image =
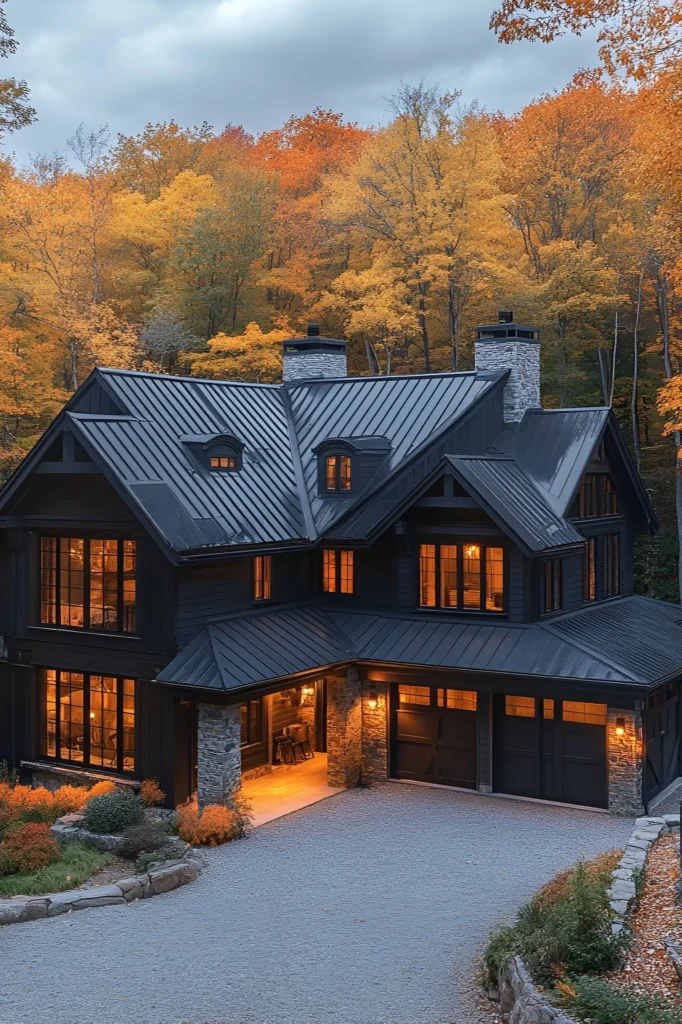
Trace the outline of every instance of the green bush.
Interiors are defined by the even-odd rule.
[[[96,850],[77,843],[64,847],[60,858],[54,863],[31,874],[16,874],[0,877],[0,898],[10,898],[15,895],[38,896],[73,889],[110,863],[111,857]]]
[[[141,854],[159,850],[169,839],[164,823],[153,823],[144,821],[139,824],[125,830],[123,834],[123,845],[120,851],[124,857],[135,859]]]
[[[118,790],[92,798],[87,804],[82,825],[86,830],[98,834],[107,834],[120,835],[126,830],[141,823],[143,819],[143,809],[139,798],[132,793],[122,790]]]
[[[510,955],[520,955],[534,980],[539,984],[549,986],[560,976],[607,972],[618,967],[622,956],[622,942],[613,936],[611,930],[612,915],[608,895],[609,876],[607,872],[588,872],[584,864],[578,864],[570,873],[542,891],[529,903],[522,907],[513,926],[496,932],[489,941],[484,958],[488,984],[497,984],[498,969]]]
[[[561,988],[566,992],[570,988],[576,996],[564,995],[558,1000],[571,1016],[581,1021],[588,1021],[592,1024],[682,1024],[682,1011],[667,1004],[655,995],[639,995],[618,987],[601,978],[583,977],[570,982]]]
[[[162,847],[156,850],[142,853],[137,857],[135,868],[136,872],[140,874],[146,873],[152,864],[156,864],[179,859],[178,852],[171,847]]]

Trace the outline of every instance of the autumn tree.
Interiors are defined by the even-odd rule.
[[[0,140],[5,133],[11,133],[29,125],[35,121],[37,116],[35,111],[28,102],[29,90],[25,81],[9,78],[0,80]],[[8,23],[4,10],[0,6],[0,57],[8,57],[15,52],[18,44],[13,30]],[[4,5],[8,0],[0,0],[0,4]]]
[[[264,333],[256,322],[248,323],[242,335],[229,335],[221,333],[208,340],[206,353],[190,358],[191,371],[193,375],[206,378],[236,380],[269,383],[281,381],[282,371],[282,342],[292,336],[292,331],[285,318],[279,318],[276,327]]]

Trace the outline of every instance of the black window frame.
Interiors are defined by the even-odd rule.
[[[82,533],[78,535],[72,532],[43,531],[37,538],[37,623],[42,628],[74,631],[104,636],[139,637],[140,585],[139,561],[140,551],[139,538],[129,536],[124,537],[110,536],[106,537]],[[102,626],[91,626],[91,581],[90,548],[93,541],[117,541],[117,629],[107,629]],[[64,624],[60,622],[61,600],[61,540],[77,540],[83,542],[83,625]],[[51,622],[42,620],[43,566],[42,562],[43,540],[55,540],[55,562],[54,566],[55,594],[55,621]],[[124,584],[124,543],[135,543],[135,580],[134,629],[125,629]]]
[[[428,539],[420,537],[416,554],[417,610],[428,612],[451,613],[457,615],[482,615],[503,616],[508,614],[508,554],[506,544],[500,540],[492,543],[487,540],[460,540]],[[462,550],[470,544],[481,549],[480,562],[480,600],[477,608],[464,605],[464,578]],[[489,609],[485,607],[487,591],[486,578],[487,548],[501,549],[502,553],[503,604],[501,609]],[[457,547],[457,607],[440,604],[442,595],[441,578],[441,547]],[[435,605],[426,605],[421,603],[421,571],[420,567],[421,547],[426,545],[436,546],[435,565],[435,589],[436,601]]]
[[[346,598],[354,597],[355,591],[355,550],[350,548],[336,548],[326,547],[321,549],[320,568],[320,585],[321,593]],[[333,554],[335,563],[335,586],[333,590],[326,589],[325,584],[325,557],[326,553]],[[345,591],[341,589],[342,567],[342,554],[350,554],[351,558],[351,591]]]
[[[262,604],[270,602],[274,600],[274,562],[271,554],[252,555],[251,564],[252,598],[253,603]],[[269,594],[265,597],[265,585],[266,575],[264,571],[262,579],[263,593],[258,593],[259,582],[257,570],[257,563],[259,559],[263,559],[263,566],[265,570],[266,561],[269,566]]]
[[[591,472],[585,474],[581,480],[575,506],[575,517],[579,519],[610,518],[619,515],[619,499],[611,475],[606,472]]]
[[[138,766],[137,724],[138,720],[138,680],[135,676],[113,673],[88,671],[80,672],[64,669],[57,669],[50,666],[39,669],[39,685],[40,757],[51,764],[64,765],[90,772],[98,772],[109,775],[114,774],[132,778],[135,774]],[[115,678],[117,682],[117,724],[116,728],[117,742],[117,768],[90,763],[91,738],[90,734],[91,684],[91,677]],[[81,675],[83,679],[83,761],[61,757],[59,753],[60,747],[61,702],[58,698],[62,672],[69,675]],[[124,680],[132,681],[134,688],[133,749],[133,767],[128,769],[123,768],[124,752],[123,742],[124,732]],[[56,733],[55,744],[56,752],[53,756],[47,752],[47,671],[54,671],[56,675]]]
[[[603,561],[604,567],[604,596],[607,598],[619,596],[621,592],[621,533],[607,533],[603,537],[604,551]]]
[[[597,558],[596,537],[591,537],[586,539],[583,553],[583,601],[586,603],[591,603],[597,600]]]
[[[355,453],[349,448],[337,443],[315,448],[317,459],[318,493],[321,497],[344,499],[354,494],[354,481],[356,470],[356,462]],[[350,488],[341,489],[341,458],[347,459],[349,463]],[[335,470],[335,485],[332,489],[327,487],[327,461],[330,457],[337,460]]]
[[[224,443],[211,445],[206,452],[206,465],[211,473],[232,473],[239,472],[243,466],[243,454],[241,450]],[[221,466],[214,466],[210,464],[213,459],[223,459],[232,460],[233,465]]]
[[[547,615],[554,614],[563,610],[563,560],[559,558],[545,560],[543,567],[542,614]]]

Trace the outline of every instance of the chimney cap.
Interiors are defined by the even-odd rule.
[[[318,322],[310,321],[307,326],[307,337],[320,337],[320,326]]]

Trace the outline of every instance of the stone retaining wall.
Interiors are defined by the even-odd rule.
[[[499,981],[499,990],[500,1008],[502,1012],[510,1014],[507,1024],[575,1024],[574,1020],[552,1005],[548,1000],[534,985],[520,957],[514,957],[500,970]]]
[[[197,876],[201,865],[200,855],[191,850],[183,859],[164,863],[144,874],[123,879],[114,884],[91,887],[35,897],[18,896],[8,900],[0,901],[0,925],[5,925],[61,915],[73,911],[102,906],[121,905],[140,899],[146,899],[175,889],[194,880]]]

